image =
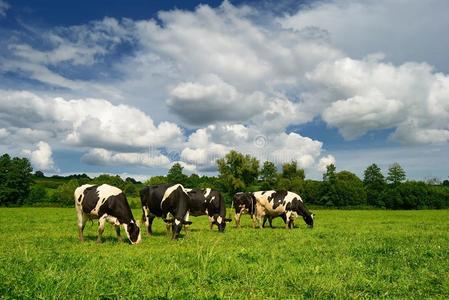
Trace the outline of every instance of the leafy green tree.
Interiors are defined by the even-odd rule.
[[[28,159],[16,157],[12,158],[7,154],[5,154],[0,157],[0,205],[19,205],[25,202],[29,194],[32,181],[32,168]]]
[[[386,178],[388,182],[394,185],[397,185],[406,180],[406,174],[404,170],[399,164],[400,163],[394,163],[389,167],[388,171],[388,175],[387,178]]]
[[[93,179],[93,183],[100,185],[103,184],[108,184],[114,186],[123,190],[125,189],[126,183],[119,175],[102,174],[97,177]]]
[[[336,168],[334,164],[330,164],[326,167],[326,171],[323,175],[323,181],[328,182],[331,184],[335,183],[337,178],[336,175]]]
[[[385,205],[381,199],[381,195],[385,188],[386,184],[385,179],[382,173],[380,168],[375,164],[370,164],[372,165],[368,166],[364,172],[364,176],[363,183],[366,189],[367,197],[368,204],[380,207],[384,207]]]
[[[145,181],[144,184],[149,186],[162,184],[169,183],[169,181],[166,176],[152,176],[152,177]]]
[[[67,207],[70,206],[74,206],[74,193],[75,189],[80,185],[76,179],[71,179],[71,180],[59,186],[53,194],[52,197],[52,202],[53,202],[58,205]]]
[[[305,174],[304,169],[300,168],[298,168],[297,163],[296,161],[291,161],[293,162],[283,164],[282,167],[282,177],[291,180],[295,178],[299,178],[303,180],[305,179]]]
[[[449,180],[444,180],[442,183],[443,186],[449,186]]]
[[[223,158],[217,160],[218,170],[220,175],[219,176],[225,191],[231,194],[235,193],[237,191],[242,191],[248,186],[252,185],[257,179],[259,175],[259,161],[255,158],[248,155],[244,155],[236,151],[232,150]]]
[[[200,185],[201,181],[201,179],[199,175],[194,173],[190,175],[187,180],[186,186],[190,188],[196,188]]]
[[[40,178],[41,178],[45,177],[44,173],[41,171],[39,170],[35,172],[34,176]]]
[[[49,199],[48,194],[44,186],[38,184],[34,184],[31,188],[30,193],[26,201],[26,204],[30,204],[41,203],[49,202]]]
[[[124,190],[125,195],[134,197],[139,195],[138,194],[138,193],[136,185],[130,182],[127,182],[125,186],[123,192]]]
[[[260,173],[260,177],[262,181],[262,189],[265,190],[273,189],[276,184],[278,176],[277,171],[275,164],[269,161],[265,161],[262,168]]]
[[[186,184],[188,177],[184,174],[182,173],[183,169],[183,168],[180,163],[175,163],[169,170],[167,176],[168,181],[171,183],[178,183],[184,185]]]

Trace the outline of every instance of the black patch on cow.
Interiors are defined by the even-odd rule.
[[[99,200],[98,192],[97,191],[98,185],[93,185],[95,186],[88,187],[83,191],[84,199],[82,204],[82,208],[84,213],[89,214],[96,206]]]
[[[249,214],[252,215],[255,213],[256,201],[255,196],[251,193],[240,193],[242,192],[235,194],[233,198],[233,205],[235,209],[236,214],[240,213],[242,209],[247,209]]]
[[[226,209],[224,199],[219,191],[211,190],[207,196],[205,196],[206,190],[191,189],[188,193],[190,199],[190,203],[189,210],[190,215],[195,216],[205,215],[207,210],[207,215],[214,219],[213,224],[217,224],[219,231],[223,232],[226,226]],[[222,222],[219,224],[217,220],[220,215],[222,218]]]
[[[271,194],[268,198],[269,203],[270,202],[273,202],[273,209],[276,209],[278,206],[286,204],[285,203],[285,197],[286,197],[288,192],[286,191],[275,191],[275,192]]]
[[[173,237],[175,240],[178,236],[182,226],[182,222],[190,206],[190,200],[188,195],[186,194],[181,186],[175,190],[161,203],[166,190],[175,184],[159,184],[161,185],[147,186],[140,191],[140,195],[142,207],[147,207],[150,213],[155,216],[165,218],[169,212],[174,218],[181,222],[178,226],[173,221],[172,227]],[[142,220],[148,216],[143,215]],[[147,231],[151,232],[151,226]]]

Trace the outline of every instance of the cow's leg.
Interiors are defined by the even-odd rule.
[[[104,218],[100,218],[99,220],[98,235],[97,239],[97,243],[101,243],[102,241],[102,234],[103,234],[106,221],[106,219]]]
[[[120,242],[124,241],[123,240],[120,234],[120,225],[114,225],[117,236],[118,241]]]
[[[264,228],[267,220],[268,220],[268,215],[265,215],[263,219],[262,228]],[[271,224],[270,225],[271,227]]]
[[[273,228],[272,222],[273,218],[270,216],[269,215],[268,219],[270,227],[271,228]]]
[[[242,212],[242,210],[238,211],[240,212],[236,212],[234,216],[236,224],[236,228],[240,228],[240,220]]]
[[[286,212],[285,216],[287,221],[285,225],[286,230],[287,229],[291,229],[291,214],[293,213],[289,212]]]
[[[189,221],[189,212],[188,210],[184,218],[184,221],[187,222]],[[187,234],[189,226],[189,224],[184,224],[183,228],[184,227],[185,234]]]
[[[149,224],[146,224],[147,230],[148,235],[152,235],[153,234],[152,229],[152,225],[155,218],[155,215],[154,215],[150,213],[148,217],[147,218],[147,223]]]
[[[288,224],[287,223],[286,215],[285,214],[281,214],[280,216],[284,222],[284,224]]]
[[[255,220],[258,226],[262,229],[262,224],[261,219],[264,218],[265,214],[265,211],[263,207],[259,206],[257,206],[255,216]]]
[[[257,220],[256,215],[257,214],[253,214],[251,215],[252,221],[252,226],[254,230],[256,227]]]
[[[213,229],[214,217],[212,216],[208,216],[209,222],[209,226],[211,231]]]
[[[79,240],[82,242],[84,241],[83,232],[85,225],[88,219],[88,216],[84,213],[83,212],[81,208],[77,207],[77,223],[79,236]]]

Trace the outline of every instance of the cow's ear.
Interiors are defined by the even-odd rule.
[[[313,219],[315,218],[315,214],[313,213],[311,213],[312,220]]]
[[[232,219],[228,218],[225,218],[225,222],[232,222]]]

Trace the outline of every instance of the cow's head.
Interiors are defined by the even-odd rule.
[[[141,238],[140,229],[139,227],[134,220],[131,220],[130,223],[125,226],[126,233],[129,239],[132,244],[137,244],[141,242]]]
[[[218,228],[219,232],[224,232],[224,231],[226,227],[226,223],[233,221],[231,220],[233,219],[225,218],[224,218],[220,216],[216,217],[214,217],[214,222],[213,220],[212,224],[216,224]]]
[[[314,220],[314,214],[312,213],[310,214],[305,214],[304,213],[303,218],[305,222],[308,226],[309,228],[313,228]]]
[[[173,220],[171,220],[172,224],[172,239],[178,239],[183,225],[191,225],[192,223],[191,221],[187,221],[180,219],[176,219],[176,218]]]

